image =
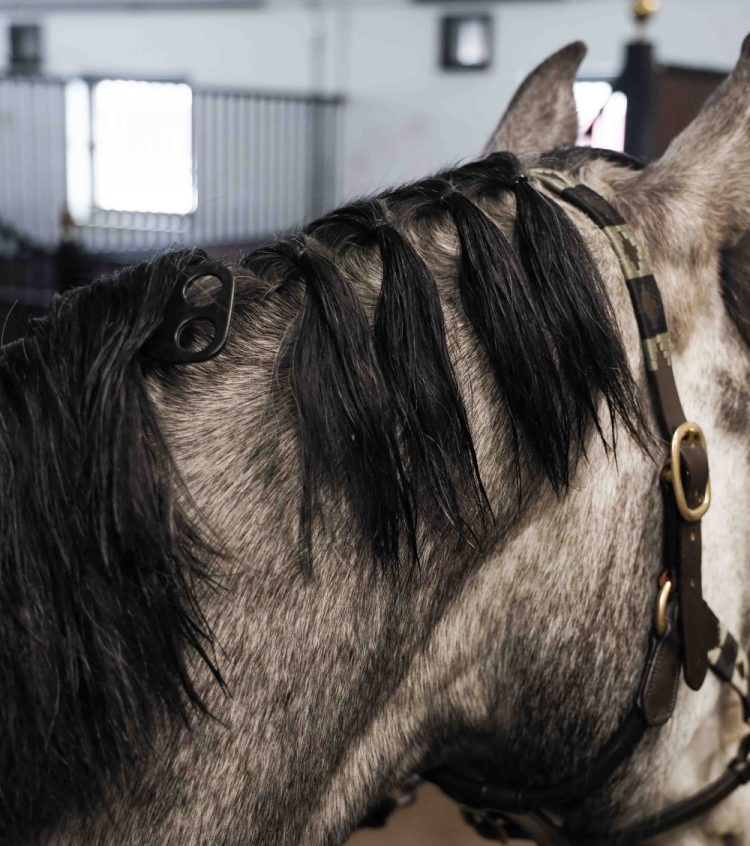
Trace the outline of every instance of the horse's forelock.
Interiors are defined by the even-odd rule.
[[[139,349],[160,321],[167,295],[187,264],[200,256],[188,253],[167,255],[156,262],[61,298],[29,338],[5,349],[0,360],[0,460],[4,481],[0,501],[0,603],[5,610],[0,619],[0,834],[13,843],[66,812],[87,812],[100,800],[104,789],[147,744],[157,723],[167,715],[187,715],[188,703],[201,705],[188,674],[188,651],[204,654],[210,642],[194,597],[195,582],[204,579],[202,542],[175,494],[178,483],[147,394]]]

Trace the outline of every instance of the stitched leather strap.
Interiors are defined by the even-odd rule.
[[[666,723],[672,716],[676,702],[679,685],[681,667],[679,639],[669,624],[666,633],[652,645],[652,654],[645,671],[638,699],[638,705],[648,726],[660,726]]]
[[[636,826],[611,836],[612,842],[625,845],[636,844],[690,821],[696,817],[706,813],[726,798],[737,789],[750,781],[750,734],[741,741],[738,752],[722,775],[703,789],[689,798],[673,805]],[[594,846],[601,846],[601,837],[584,842]]]
[[[645,251],[619,212],[601,196],[585,185],[576,184],[559,172],[540,169],[531,172],[533,176],[567,202],[587,214],[606,235],[622,268],[638,327],[657,412],[664,438],[671,444],[676,432],[686,421],[672,369],[672,345],[661,295]],[[698,520],[687,520],[675,503],[674,483],[665,482],[665,550],[667,567],[677,579],[680,626],[685,677],[689,686],[696,690],[702,686],[708,669],[707,645],[703,611],[700,524]],[[694,438],[680,444],[680,476],[688,507],[695,508],[703,502],[707,492],[708,478],[708,459],[702,444]]]

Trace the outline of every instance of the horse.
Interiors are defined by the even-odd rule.
[[[703,593],[740,653],[750,634],[748,563],[750,215],[750,37],[733,72],[662,158],[644,167],[619,156],[577,148],[573,82],[586,48],[576,42],[550,57],[523,81],[480,159],[351,204],[234,263],[210,263],[200,250],[177,250],[59,297],[23,339],[0,348],[0,562],[0,839],[8,844],[340,844],[381,799],[418,772],[458,797],[445,770],[534,791],[587,778],[584,794],[546,814],[548,842],[627,843],[624,832],[701,787],[727,764],[743,726],[735,698],[705,667],[690,602],[700,584],[664,573],[665,490],[678,489],[681,455],[710,454],[711,507],[700,523],[686,523],[691,544],[702,525]],[[750,843],[750,804],[742,790],[654,842],[690,844]],[[598,764],[631,708],[649,653],[667,674],[666,719],[653,718],[605,773]],[[693,425],[665,477],[666,443],[646,369],[653,355],[655,370],[671,365]],[[653,285],[635,316],[622,267],[647,253],[672,334],[641,344],[638,319],[662,307]],[[605,217],[614,209],[632,234],[611,248],[623,225],[592,218],[592,202]],[[501,814],[483,814],[495,837],[503,835]],[[739,784],[749,770],[737,757],[729,774]],[[554,816],[564,817],[564,834],[549,834]],[[197,316],[175,328],[174,313]]]

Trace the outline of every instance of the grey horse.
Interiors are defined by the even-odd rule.
[[[660,459],[638,333],[619,264],[600,228],[538,185],[532,189],[557,229],[570,223],[602,285],[582,334],[608,331],[599,362],[586,363],[580,408],[565,405],[576,368],[561,372],[578,337],[558,338],[547,364],[560,385],[537,385],[539,406],[555,396],[548,419],[528,414],[533,373],[519,386],[521,357],[494,369],[477,325],[457,287],[462,240],[441,196],[426,217],[414,213],[433,185],[373,199],[423,277],[425,299],[437,291],[441,316],[428,340],[444,359],[423,378],[441,380],[456,425],[447,432],[442,411],[423,412],[430,438],[412,424],[419,393],[397,367],[364,373],[362,362],[395,360],[380,299],[386,254],[354,238],[344,243],[323,218],[295,245],[298,264],[289,271],[288,251],[271,249],[233,267],[238,296],[226,349],[210,362],[170,366],[147,362],[142,351],[187,260],[168,256],[139,272],[63,298],[48,321],[0,354],[2,412],[4,652],[0,800],[14,815],[4,841],[55,844],[341,844],[376,800],[448,749],[484,748],[499,775],[517,783],[559,781],[592,759],[630,706],[645,659],[661,560]],[[568,171],[614,204],[649,253],[673,334],[673,366],[688,414],[703,426],[709,444],[713,503],[704,520],[704,590],[710,605],[745,642],[750,637],[748,531],[750,465],[749,390],[750,216],[750,40],[736,68],[697,118],[653,165],[633,170],[605,157],[567,156]],[[618,772],[571,811],[572,831],[617,829],[700,787],[732,756],[741,719],[712,677],[697,693],[681,687],[673,720],[646,736]],[[577,124],[572,85],[585,49],[573,44],[544,61],[521,85],[483,154],[513,151],[523,175],[539,165],[543,152],[575,145]],[[750,843],[750,800],[741,792],[662,843]],[[507,267],[527,267],[514,238],[519,192],[507,191],[478,205],[509,246]],[[299,283],[307,268],[321,265],[344,294]],[[377,418],[372,400],[382,389],[381,429],[352,428],[351,443],[336,413],[355,423]],[[455,463],[416,478],[429,443]],[[363,314],[369,328],[381,320],[383,344],[372,354],[368,332],[346,333]],[[568,427],[557,456],[554,427]],[[126,293],[148,291],[143,309]],[[395,468],[386,486],[376,464]],[[520,326],[518,346],[535,361]]]

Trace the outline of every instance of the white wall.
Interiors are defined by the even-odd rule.
[[[408,5],[397,13],[374,4],[352,13],[350,70],[346,79],[350,96],[344,183],[350,195],[416,176],[454,160],[479,152],[520,80],[544,57],[572,40],[583,39],[590,51],[581,71],[585,74],[615,74],[620,70],[623,46],[635,32],[625,0],[571,0],[567,2],[518,2],[475,5],[493,12],[495,26],[495,60],[492,68],[483,72],[443,72],[437,67],[438,21],[445,8]],[[738,55],[742,36],[750,31],[750,0],[664,0],[664,9],[653,22],[652,31],[661,61],[729,70]],[[465,3],[455,9],[467,10]]]
[[[106,73],[141,76],[184,77],[192,81],[209,84],[277,89],[308,89],[310,79],[310,47],[311,13],[305,9],[151,13],[120,12],[112,13],[63,13],[42,15],[46,48],[47,70],[54,74]]]
[[[228,12],[121,13],[59,13],[43,15],[49,72],[62,74],[95,73],[183,77],[195,82],[254,88],[339,91],[348,96],[342,168],[342,194],[349,197],[418,175],[478,152],[522,76],[547,54],[573,39],[584,38],[590,49],[583,73],[616,73],[623,45],[633,33],[626,0],[548,0],[544,2],[488,2],[430,5],[397,0],[319,0],[320,8],[300,0],[275,0],[263,9]],[[737,56],[741,39],[750,29],[750,0],[665,0],[651,31],[663,61],[729,69]],[[495,61],[485,72],[449,73],[438,68],[438,26],[443,13],[487,9],[495,20]],[[6,48],[6,39],[0,39],[0,61]]]

